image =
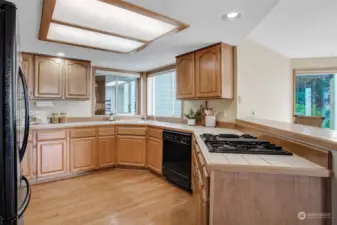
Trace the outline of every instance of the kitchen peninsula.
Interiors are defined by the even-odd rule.
[[[330,173],[328,168],[295,155],[291,156],[281,156],[230,154],[210,153],[200,136],[204,133],[217,134],[223,133],[239,135],[250,132],[240,131],[240,126],[235,129],[219,128],[193,127],[183,124],[154,121],[126,121],[111,122],[106,121],[86,122],[77,122],[61,124],[35,125],[31,126],[32,134],[31,144],[36,147],[32,152],[30,165],[39,165],[33,171],[31,178],[33,182],[40,182],[67,178],[87,173],[102,168],[117,167],[124,166],[148,169],[161,175],[162,155],[162,135],[163,129],[191,133],[193,134],[192,161],[192,190],[196,205],[198,220],[205,224],[217,225],[226,224],[283,224],[302,224],[297,216],[299,212],[327,212],[327,184]],[[325,223],[324,219],[308,220],[306,224],[320,225]]]

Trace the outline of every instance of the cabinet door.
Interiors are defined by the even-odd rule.
[[[201,225],[208,225],[209,223],[209,214],[208,205],[208,201],[201,201],[200,210],[200,215]]]
[[[189,98],[194,98],[195,96],[195,78],[194,80],[195,73],[194,66],[195,68],[194,59],[194,53],[190,53],[176,58],[176,83],[177,91],[176,95],[178,99]]]
[[[53,57],[39,56],[35,56],[35,72],[34,78],[35,82],[34,89],[34,94],[36,98],[58,99],[62,99],[62,88],[63,60],[58,58]]]
[[[65,98],[76,99],[89,99],[90,85],[90,63],[88,62],[72,60],[65,60]]]
[[[145,166],[145,160],[146,142],[146,138],[141,136],[118,136],[117,144],[118,158],[118,164],[122,165],[139,166]]]
[[[99,137],[98,140],[98,165],[100,168],[114,165],[115,157],[114,158],[115,152],[115,138],[110,136],[106,137]]]
[[[204,49],[200,50],[195,53],[196,73],[196,97],[203,98],[215,97],[217,98],[221,97],[221,45],[216,45],[218,46],[214,46]]]
[[[163,151],[162,140],[160,139],[153,138],[149,137],[147,143],[147,164],[149,168],[156,172],[160,174],[162,174],[162,167],[163,155]]]
[[[33,156],[32,158],[33,152],[33,145],[30,141],[27,145],[26,152],[23,159],[21,163],[22,173],[27,179],[31,179],[33,176]]]
[[[37,176],[40,177],[63,174],[67,172],[66,162],[67,160],[67,153],[66,140],[52,140],[50,141],[42,141],[38,142],[37,147],[37,166],[38,164],[37,172]]]
[[[34,67],[33,56],[32,54],[22,53],[21,54],[21,62],[20,62],[22,70],[27,81],[28,89],[28,93],[30,98],[33,98],[33,94],[34,80],[33,78],[34,74]]]
[[[86,138],[72,139],[71,142],[71,172],[82,171],[88,171],[96,168],[97,160],[96,162],[95,143],[95,137],[91,137],[93,138]]]

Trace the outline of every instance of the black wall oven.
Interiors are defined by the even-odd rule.
[[[180,187],[186,190],[191,192],[191,154],[192,134],[178,132],[174,131],[164,130],[163,135],[163,174],[166,179]]]

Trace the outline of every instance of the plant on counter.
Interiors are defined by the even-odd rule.
[[[189,112],[184,114],[184,115],[188,120],[188,125],[194,126],[196,123],[196,121],[200,121],[202,118],[202,114],[201,109],[198,109],[198,110],[194,112],[193,109],[190,109]]]

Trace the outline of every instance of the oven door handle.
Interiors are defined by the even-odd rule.
[[[19,76],[22,82],[23,88],[24,99],[25,111],[25,116],[24,133],[23,142],[21,147],[19,150],[20,163],[22,161],[25,154],[28,140],[30,124],[29,119],[30,121],[29,114],[29,103],[28,88],[26,79],[20,66],[19,69]]]

